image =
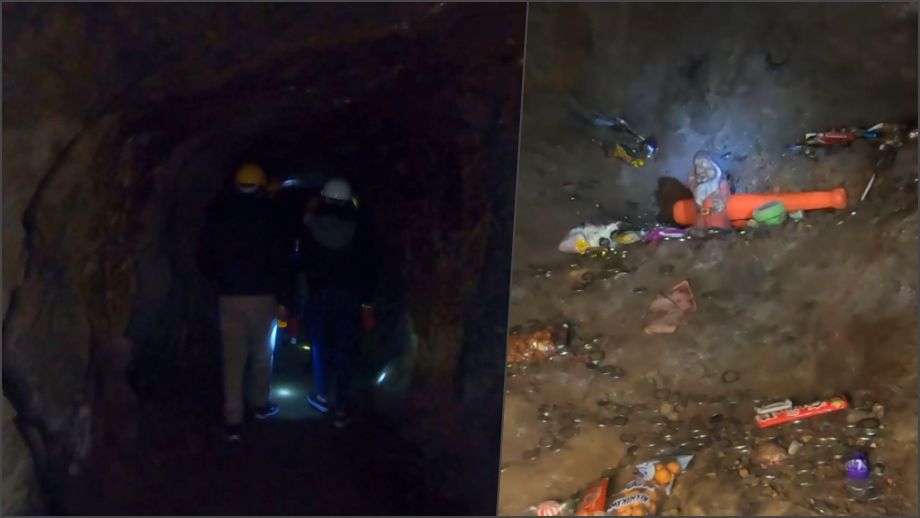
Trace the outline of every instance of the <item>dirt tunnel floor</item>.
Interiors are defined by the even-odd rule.
[[[696,455],[659,512],[666,515],[725,515],[912,514],[917,512],[917,142],[902,149],[893,168],[879,176],[865,203],[858,200],[871,174],[864,143],[814,160],[781,153],[801,132],[827,129],[821,125],[873,123],[916,113],[916,54],[882,57],[881,48],[863,49],[877,59],[865,75],[826,75],[819,71],[856,67],[863,61],[844,44],[859,16],[835,8],[824,12],[840,52],[818,53],[831,34],[794,21],[793,9],[763,7],[753,15],[740,6],[717,16],[719,31],[705,31],[716,13],[688,7],[678,18],[650,5],[581,7],[533,5],[529,15],[526,77],[509,323],[525,328],[570,323],[576,334],[566,352],[525,368],[509,367],[506,390],[499,514],[523,514],[545,499],[567,499],[603,475],[614,476],[613,492],[623,486],[635,463],[680,451]],[[627,217],[646,226],[656,221],[656,180],[670,176],[684,182],[694,150],[714,149],[739,192],[783,192],[846,187],[851,205],[847,210],[808,212],[801,223],[713,238],[630,245],[608,259],[591,259],[556,251],[567,231],[585,221],[600,223]],[[660,155],[640,170],[600,156],[590,127],[575,120],[565,106],[570,95],[591,108],[624,117],[641,132],[659,137]],[[856,409],[763,430],[755,427],[753,406],[787,398],[803,404],[839,393],[848,395]],[[687,279],[699,306],[670,336],[643,333],[649,306],[657,295]],[[874,5],[860,16],[872,18],[879,45],[916,44],[916,14],[898,15]],[[874,468],[872,496],[864,502],[850,499],[845,491],[843,457],[856,448],[866,448]],[[750,27],[750,19],[768,20],[790,36],[787,65],[771,72],[765,65],[766,47]],[[753,458],[769,440],[786,449],[796,440],[802,447],[775,468],[764,471]],[[663,23],[680,43],[664,50],[644,28]],[[695,82],[681,76],[688,54],[708,55]],[[878,96],[861,84],[871,74],[891,92]],[[893,29],[912,20],[912,35]],[[738,381],[722,382],[726,371],[737,371]],[[802,21],[814,15],[803,6]],[[718,43],[704,34],[720,34]],[[581,292],[575,287],[593,278]]]
[[[244,426],[244,440],[238,444],[225,444],[218,429],[186,411],[161,409],[147,413],[142,433],[144,440],[131,466],[106,480],[80,475],[71,492],[64,497],[62,512],[79,515],[367,515],[392,515],[406,513],[440,513],[455,506],[438,496],[420,462],[421,452],[401,438],[392,428],[370,419],[360,419],[344,431],[335,429],[330,422],[316,417],[292,420],[281,416],[262,422],[251,422]]]
[[[312,389],[311,353],[295,345],[279,344],[272,379],[272,399],[279,404],[280,413],[268,420],[245,423],[242,443],[228,445],[223,439],[215,405],[208,405],[199,385],[189,381],[186,386],[198,396],[163,398],[145,406],[137,450],[126,468],[89,469],[77,474],[75,486],[64,497],[60,511],[67,514],[184,515],[392,515],[410,513],[442,513],[459,507],[443,495],[417,447],[405,440],[399,430],[366,409],[357,413],[355,423],[340,431],[306,402],[306,396]]]
[[[806,221],[767,232],[753,232],[706,240],[674,241],[631,247],[625,259],[593,259],[517,249],[537,267],[515,272],[511,323],[535,326],[571,322],[577,334],[568,353],[524,369],[511,368],[506,389],[500,504],[501,514],[521,513],[545,499],[567,497],[610,469],[622,476],[638,461],[683,451],[697,453],[689,471],[679,479],[664,512],[699,515],[851,513],[894,514],[916,512],[916,310],[917,226],[916,196],[909,181],[903,192],[850,213],[811,215]],[[858,410],[763,430],[754,428],[752,405],[786,398],[805,403],[840,392],[850,395]],[[700,308],[671,335],[646,336],[643,331],[645,315],[654,297],[688,278]],[[849,501],[844,491],[842,456],[857,447],[869,447],[870,460],[885,467],[885,475],[873,477],[879,497],[863,504]],[[776,471],[760,471],[752,460],[752,448],[771,439],[787,448],[793,439],[805,445]],[[880,430],[856,426],[875,402],[885,406]],[[592,351],[600,366],[617,365],[626,373],[617,380],[584,361]],[[612,274],[576,294],[573,290],[587,272]],[[731,369],[741,375],[737,382],[723,383],[722,375]],[[903,165],[906,174],[917,167],[915,159]]]

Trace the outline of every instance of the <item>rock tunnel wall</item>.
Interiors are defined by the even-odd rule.
[[[686,393],[714,362],[749,368],[759,387],[777,387],[771,397],[805,400],[829,390],[871,390],[886,406],[886,429],[896,447],[870,455],[886,456],[908,511],[916,508],[917,308],[917,141],[904,145],[891,169],[880,172],[865,203],[858,200],[872,175],[868,142],[812,159],[783,153],[806,132],[917,117],[917,4],[615,4],[532,4],[529,13],[520,163],[518,177],[510,323],[566,321],[587,332],[611,337],[607,358],[637,378],[665,373],[681,381],[674,386]],[[588,264],[559,253],[556,247],[570,229],[586,221],[603,222],[625,218],[653,224],[659,210],[656,189],[662,177],[686,181],[693,153],[702,147],[714,152],[738,192],[791,192],[845,187],[850,201],[848,210],[807,213],[804,223],[759,235],[731,236],[731,246],[716,240],[675,241],[631,247],[625,278],[595,282],[581,294],[574,287]],[[537,424],[537,404],[571,402],[592,404],[605,385],[592,375],[560,376],[558,385],[550,381],[560,371],[551,365],[518,379],[520,391],[506,400],[506,437],[524,436],[528,420]],[[724,316],[685,324],[688,332],[654,343],[641,332],[651,299],[641,299],[639,287],[653,291],[690,278],[701,311],[720,306]],[[590,139],[605,134],[576,119],[567,104],[571,96],[592,110],[623,117],[639,132],[659,138],[659,154],[642,169],[606,157]],[[554,483],[579,472],[579,489],[609,465],[612,443],[599,448],[593,435],[580,456],[568,442],[565,453],[520,463],[518,486],[503,474],[501,499],[542,486],[540,470]],[[717,504],[732,482],[714,476],[712,493],[693,483],[683,486],[694,506],[685,504],[676,514],[735,515],[746,510]],[[512,464],[539,439],[505,442],[504,459]],[[718,350],[694,371],[694,343]],[[776,326],[794,331],[788,348],[774,334]],[[536,399],[525,391],[540,382]],[[734,246],[753,255],[730,253]],[[713,471],[697,470],[707,480]]]
[[[809,161],[783,162],[783,149],[808,131],[820,131],[843,125],[867,125],[917,115],[917,8],[915,4],[753,5],[696,4],[661,6],[622,3],[615,5],[540,4],[532,6],[529,16],[518,208],[522,217],[540,223],[515,233],[515,244],[536,240],[553,247],[576,221],[559,221],[544,210],[546,199],[536,191],[541,190],[573,206],[584,219],[629,215],[653,221],[658,210],[655,192],[659,178],[670,176],[685,181],[690,158],[697,149],[707,148],[718,156],[732,154],[719,162],[731,174],[736,192],[758,192],[769,188],[823,189],[839,175]],[[657,137],[660,153],[645,167],[637,170],[618,160],[605,158],[590,138],[605,135],[576,120],[566,103],[571,96],[590,109],[625,118],[640,134]],[[578,192],[561,190],[559,176],[567,176]],[[849,188],[862,189],[869,175],[861,175]],[[572,193],[580,199],[569,203]]]
[[[20,459],[23,467],[4,479],[4,495],[34,491],[27,459],[34,458],[43,488],[54,495],[82,465],[115,465],[132,447],[132,416],[138,412],[138,396],[177,388],[163,385],[178,372],[201,372],[209,359],[200,322],[207,314],[193,259],[204,207],[255,138],[276,143],[275,156],[338,146],[340,153],[363,156],[364,168],[348,172],[375,203],[369,204],[388,248],[406,259],[403,271],[421,344],[419,382],[439,385],[459,378],[462,391],[481,401],[482,372],[458,372],[463,344],[476,345],[463,361],[481,364],[493,347],[503,348],[504,316],[482,315],[472,324],[488,329],[495,344],[464,338],[464,309],[480,302],[484,268],[506,270],[510,226],[496,222],[512,210],[515,164],[501,157],[516,154],[524,6],[477,6],[370,4],[343,9],[326,4],[205,6],[165,6],[114,4],[37,6],[4,4],[3,193],[3,389],[18,417],[4,411],[4,457]],[[33,455],[6,456],[21,446],[5,440],[15,425]],[[19,499],[19,512],[40,509],[34,500]],[[496,384],[503,367],[495,364]]]

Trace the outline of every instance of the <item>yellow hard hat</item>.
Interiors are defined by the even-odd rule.
[[[258,164],[248,163],[242,165],[237,171],[235,178],[235,183],[238,185],[252,185],[265,186],[267,183],[267,176],[264,170]]]

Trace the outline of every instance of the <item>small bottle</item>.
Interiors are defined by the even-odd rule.
[[[856,451],[847,456],[845,464],[846,476],[846,488],[848,493],[852,496],[859,499],[867,496],[871,488],[870,471],[866,453],[861,451]]]

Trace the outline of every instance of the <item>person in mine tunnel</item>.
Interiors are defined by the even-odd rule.
[[[283,232],[279,232],[284,222],[283,214],[267,194],[267,175],[257,164],[243,164],[236,173],[232,189],[220,197],[210,209],[202,236],[201,257],[201,273],[214,284],[218,295],[219,322],[222,347],[225,440],[240,441],[242,423],[247,413],[255,419],[267,419],[278,412],[278,406],[269,400],[270,390],[272,346],[270,336],[275,318],[286,319],[290,297],[288,285],[290,266],[285,263],[286,240]],[[245,385],[248,364],[249,384]]]
[[[374,326],[373,308],[371,304],[376,286],[377,276],[369,225],[352,192],[350,184],[342,178],[331,178],[325,182],[318,198],[307,202],[304,208],[300,241],[302,248],[296,271],[304,274],[307,286],[306,318],[312,346],[314,378],[314,389],[308,396],[308,403],[321,413],[333,416],[336,427],[343,427],[351,421],[353,409],[351,394],[351,373],[355,363],[361,329],[368,330]]]

